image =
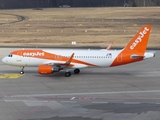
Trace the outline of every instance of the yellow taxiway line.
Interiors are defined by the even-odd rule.
[[[15,79],[21,77],[25,75],[23,74],[2,74],[4,75],[0,75],[0,79],[3,78]]]

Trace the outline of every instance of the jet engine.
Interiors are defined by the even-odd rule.
[[[39,65],[38,68],[38,73],[41,74],[47,74],[45,75],[50,74],[52,74],[54,72],[59,72],[60,71],[60,67],[59,66],[45,65]]]

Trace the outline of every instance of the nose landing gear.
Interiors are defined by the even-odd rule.
[[[23,66],[20,72],[20,74],[24,74],[24,66]]]

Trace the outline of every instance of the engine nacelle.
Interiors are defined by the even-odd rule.
[[[39,65],[38,68],[38,73],[41,74],[52,74],[54,72],[59,72],[60,71],[60,67],[48,65]]]

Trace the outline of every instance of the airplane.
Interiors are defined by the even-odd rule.
[[[144,25],[139,31],[123,49],[119,50],[113,50],[101,49],[97,50],[85,49],[75,49],[71,50],[67,49],[25,49],[13,51],[7,56],[2,59],[2,62],[9,65],[22,67],[21,68],[20,74],[24,74],[24,68],[27,67],[38,67],[38,73],[40,74],[47,75],[64,70],[65,72],[65,76],[70,78],[71,74],[71,69],[74,70],[74,74],[79,74],[81,68],[85,68],[90,67],[88,68],[99,67],[112,67],[141,61],[146,59],[149,58],[155,57],[155,53],[153,52],[147,52],[146,49],[151,29],[151,25]]]

